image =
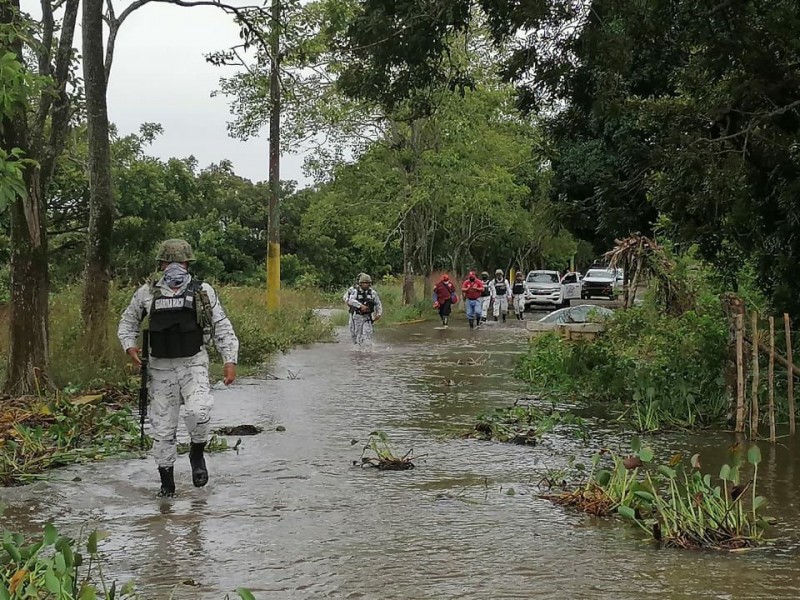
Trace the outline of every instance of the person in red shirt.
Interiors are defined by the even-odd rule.
[[[441,278],[434,288],[433,294],[434,308],[438,309],[440,318],[443,326],[448,328],[449,322],[449,317],[451,313],[452,304],[458,300],[455,286],[450,280],[448,274],[443,274]]]
[[[468,278],[462,283],[462,291],[465,297],[466,303],[466,311],[470,329],[474,327],[479,327],[482,314],[481,299],[485,285],[476,275],[474,271],[470,271]]]

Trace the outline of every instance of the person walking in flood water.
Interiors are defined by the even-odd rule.
[[[484,284],[484,288],[481,297],[481,322],[485,323],[488,317],[491,304],[494,298],[493,288],[490,285],[489,274],[486,270],[481,273],[481,280]]]
[[[498,319],[502,314],[502,321],[505,322],[512,296],[511,291],[511,287],[508,281],[505,277],[502,269],[497,269],[490,285],[493,291],[493,313],[494,321],[498,321]]]
[[[524,320],[525,300],[525,295],[526,291],[522,273],[517,271],[511,290],[513,308],[517,319],[521,321]]]
[[[477,277],[474,271],[471,271],[462,285],[462,292],[465,298],[466,308],[466,313],[470,329],[480,326],[481,316],[481,297],[483,292],[484,286],[483,282]]]
[[[443,327],[449,327],[449,319],[451,312],[453,303],[458,301],[458,297],[456,293],[455,285],[451,282],[448,274],[443,274],[441,278],[434,287],[433,293],[434,307],[438,311],[441,321]]]
[[[382,304],[376,291],[371,287],[372,283],[371,277],[363,272],[359,277],[359,286],[349,294],[347,301],[351,315],[350,330],[353,344],[363,348],[365,344],[371,344],[374,332],[373,324],[382,318]]]
[[[362,272],[357,275],[352,285],[347,289],[343,295],[342,300],[347,308],[348,314],[348,330],[352,329],[352,313],[349,306],[348,301],[350,295],[357,292],[360,278],[364,273]]]
[[[158,268],[164,272],[159,279],[146,283],[137,290],[123,313],[118,328],[118,338],[123,348],[135,364],[141,365],[140,351],[149,360],[148,377],[149,415],[153,436],[153,452],[161,482],[159,497],[172,497],[175,492],[174,467],[177,457],[177,431],[181,403],[185,408],[184,420],[191,440],[189,456],[193,485],[202,488],[209,480],[204,455],[205,446],[210,436],[210,422],[213,403],[209,378],[209,357],[204,345],[214,343],[224,362],[224,383],[229,386],[236,378],[239,342],[233,328],[212,286],[195,279],[189,274],[189,264],[195,260],[191,246],[185,240],[173,239],[161,243],[157,255]],[[142,322],[150,343],[140,350],[136,344]]]

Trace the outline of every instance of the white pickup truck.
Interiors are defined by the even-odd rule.
[[[533,270],[528,273],[525,281],[526,289],[526,295],[525,299],[526,307],[535,306],[561,307],[567,305],[571,299],[581,299],[581,282],[579,274],[574,272],[566,273],[562,278],[558,271],[544,270]]]

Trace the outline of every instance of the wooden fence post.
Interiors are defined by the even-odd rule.
[[[791,328],[791,321],[788,314],[784,312],[784,317],[786,344],[787,359],[789,366],[787,370],[787,381],[790,434],[794,434],[796,429],[795,416],[795,403],[793,385],[794,374],[792,368],[793,362],[792,351]]]
[[[774,407],[774,374],[775,352],[775,328],[774,317],[770,315],[769,320],[770,339],[769,344],[770,351],[769,356],[768,383],[769,393],[769,410],[770,432],[770,442],[776,443],[775,405]]]
[[[752,372],[751,405],[750,404],[751,430],[751,439],[757,438],[760,418],[758,396],[759,379],[760,375],[759,366],[758,341],[758,311],[753,311],[751,318],[752,320],[751,333],[753,341],[752,346],[752,361],[753,359]]]
[[[735,430],[738,434],[745,431],[745,392],[744,369],[743,342],[743,315],[741,312],[736,314],[736,357],[737,379],[737,399],[736,422]]]

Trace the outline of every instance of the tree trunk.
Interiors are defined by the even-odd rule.
[[[5,392],[15,396],[33,394],[48,386],[48,291],[47,244],[44,202],[40,190],[40,171],[37,165],[25,167],[24,176],[27,192],[26,197],[18,197],[11,203],[11,251],[10,268],[11,272],[10,343]],[[3,119],[0,137],[3,149],[18,148],[30,157],[30,141],[25,106],[16,107],[14,117]],[[19,4],[17,0],[0,3],[0,23],[12,23]],[[20,62],[24,62],[21,40],[17,37],[11,45]]]
[[[84,325],[84,337],[88,356],[95,359],[101,358],[107,348],[109,292],[111,276],[111,256],[114,215],[114,201],[111,174],[110,151],[103,41],[103,12],[104,0],[83,0],[83,68],[85,85],[88,141],[90,197],[90,214],[84,274],[84,287],[81,311]]]
[[[411,230],[410,217],[407,215],[403,230],[403,263],[404,267],[403,290],[403,305],[409,305],[414,304],[415,300],[413,257],[413,234]]]

